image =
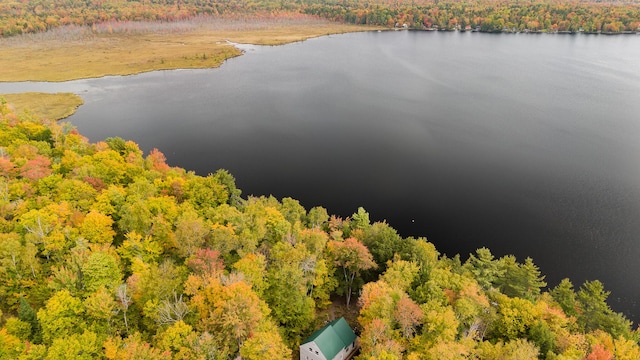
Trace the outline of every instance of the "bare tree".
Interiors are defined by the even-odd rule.
[[[116,292],[116,296],[119,304],[123,311],[124,320],[125,326],[127,333],[129,332],[128,326],[127,313],[129,307],[132,301],[131,297],[128,293],[128,287],[125,282],[117,287]]]
[[[172,324],[179,321],[184,319],[184,318],[189,312],[188,306],[182,297],[182,294],[178,297],[177,293],[174,290],[173,296],[173,300],[166,299],[162,301],[162,305],[158,308],[157,321],[160,325],[165,325]]]

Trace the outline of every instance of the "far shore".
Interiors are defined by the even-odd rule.
[[[73,26],[58,28],[47,32],[0,39],[0,82],[19,82],[26,81],[59,82],[116,75],[125,76],[161,70],[216,68],[228,59],[242,54],[241,50],[233,44],[280,45],[326,35],[374,30],[379,28],[338,23],[305,16],[301,18],[269,18],[256,21],[249,19],[201,18],[171,23],[142,22],[108,23],[93,27]],[[72,115],[83,102],[79,96],[74,94],[21,93],[0,95],[20,113],[26,111],[38,117],[57,121]]]
[[[274,18],[255,21],[248,19],[201,18],[173,23],[136,22],[103,24],[98,27],[74,26],[59,28],[43,33],[0,39],[0,82],[38,81],[57,82],[114,75],[129,75],[158,70],[212,68],[220,66],[225,60],[243,54],[230,43],[265,45],[280,45],[325,35],[372,30],[378,28],[332,22],[311,17],[296,18]]]

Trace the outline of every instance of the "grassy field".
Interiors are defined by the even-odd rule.
[[[0,40],[0,81],[62,81],[111,75],[127,75],[156,70],[186,68],[206,68],[217,67],[226,59],[240,55],[240,51],[227,42],[273,45],[298,41],[322,35],[367,30],[359,26],[336,23],[309,17],[296,18],[273,18],[245,19],[199,18],[173,23],[136,22],[103,24],[92,27],[70,27],[58,28],[46,33],[25,35]]]
[[[15,109],[17,113],[21,113],[27,110],[32,114],[40,118],[54,120],[59,120],[67,117],[74,113],[77,108],[84,102],[78,95],[70,93],[41,93],[27,92],[29,93],[11,94],[0,94],[0,98],[4,98],[6,102]]]

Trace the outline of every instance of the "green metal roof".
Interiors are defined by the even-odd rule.
[[[308,343],[314,341],[326,359],[332,359],[345,347],[352,343],[357,337],[344,318],[340,318],[329,323],[324,327],[316,331],[308,338],[302,344]]]

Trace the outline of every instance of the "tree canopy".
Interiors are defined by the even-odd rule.
[[[242,197],[231,174],[222,170],[204,177],[167,164],[158,149],[145,156],[135,143],[116,137],[92,144],[69,125],[14,112],[0,100],[0,275],[0,359],[63,359],[72,354],[78,358],[135,359],[232,359],[294,358],[299,344],[338,311],[345,314],[362,339],[359,359],[532,359],[603,358],[638,359],[638,334],[624,316],[611,310],[606,301],[609,293],[599,281],[587,281],[576,290],[568,279],[549,291],[543,275],[530,257],[521,262],[511,255],[496,259],[488,249],[479,249],[463,263],[458,256],[449,259],[424,238],[403,238],[388,224],[376,221],[361,207],[349,218],[330,216],[319,206],[308,211],[292,198]]]
[[[145,1],[131,0],[98,0],[54,2],[39,0],[20,1],[12,0],[0,0],[0,36],[6,37],[26,33],[40,32],[63,26],[88,26],[91,31],[119,31],[120,23],[128,21],[155,21],[170,22],[178,20],[193,19],[199,16],[212,16],[242,18],[249,16],[258,21],[265,16],[289,16],[302,13],[316,15],[333,20],[343,22],[384,26],[406,26],[417,29],[460,30],[474,30],[490,32],[595,32],[609,33],[636,32],[640,27],[640,6],[637,1],[630,0],[616,1],[560,1],[556,0],[510,1],[475,0],[471,1],[439,0],[339,0],[265,0],[250,2],[235,0],[182,0],[178,2],[166,0]]]

